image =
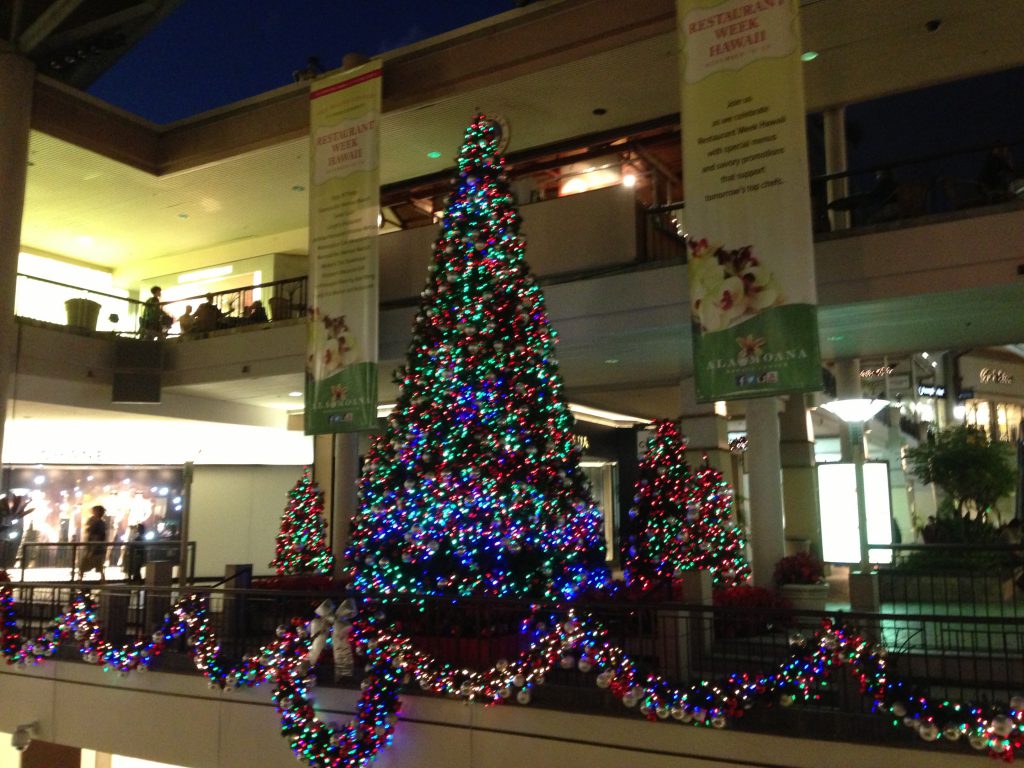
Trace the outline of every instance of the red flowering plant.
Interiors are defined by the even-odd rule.
[[[747,585],[738,585],[713,591],[713,604],[715,608],[715,632],[718,637],[729,638],[753,637],[770,633],[775,627],[787,625],[790,620],[786,602],[779,596],[764,588]]]
[[[798,584],[807,585],[824,583],[824,566],[821,560],[807,552],[800,552],[793,555],[787,556],[779,560],[775,567],[773,579],[777,587],[789,584]]]

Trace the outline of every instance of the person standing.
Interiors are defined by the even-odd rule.
[[[86,544],[80,563],[80,575],[83,581],[86,573],[92,570],[97,570],[100,575],[100,582],[105,580],[104,568],[106,556],[107,534],[107,524],[104,516],[106,511],[102,505],[96,505],[91,508],[91,515],[85,524],[85,538]]]
[[[128,582],[142,582],[141,571],[146,559],[145,544],[145,529],[142,523],[132,526],[132,535],[127,545],[126,558],[126,568]]]
[[[165,336],[168,328],[173,324],[173,318],[163,310],[161,303],[161,293],[162,289],[158,286],[152,286],[151,291],[151,296],[144,304],[140,324],[140,339],[145,340],[159,340]]]

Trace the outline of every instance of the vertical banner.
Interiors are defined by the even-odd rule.
[[[699,401],[751,398],[781,393],[821,390],[811,215],[806,144],[798,0],[677,0],[686,224],[690,239],[688,269],[697,397]]]
[[[365,430],[376,426],[379,293],[378,289],[379,131],[381,104],[381,62],[377,60],[313,82],[311,91],[309,316],[305,400],[305,433],[316,434]]]

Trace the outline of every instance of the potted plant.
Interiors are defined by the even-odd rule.
[[[824,566],[821,560],[806,551],[781,558],[776,565],[773,578],[777,588],[784,598],[786,598],[794,609],[803,610],[824,611],[830,587],[824,579]]]

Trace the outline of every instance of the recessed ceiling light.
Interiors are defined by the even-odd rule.
[[[808,62],[815,59],[820,55],[815,51],[809,50],[802,53],[801,57],[801,61]]]
[[[604,363],[612,365],[620,363],[619,359],[613,358],[609,358],[604,361]]]
[[[290,397],[302,397],[304,393],[301,391],[292,391],[288,393],[289,398]]]
[[[295,192],[301,192],[305,191],[305,187],[302,185],[297,184],[292,187],[292,191]]]
[[[437,159],[441,157],[442,153],[436,150],[434,150],[427,153],[427,157],[431,159]]]
[[[185,212],[181,212],[179,213],[178,214],[178,218],[183,220],[189,218],[189,214]]]

